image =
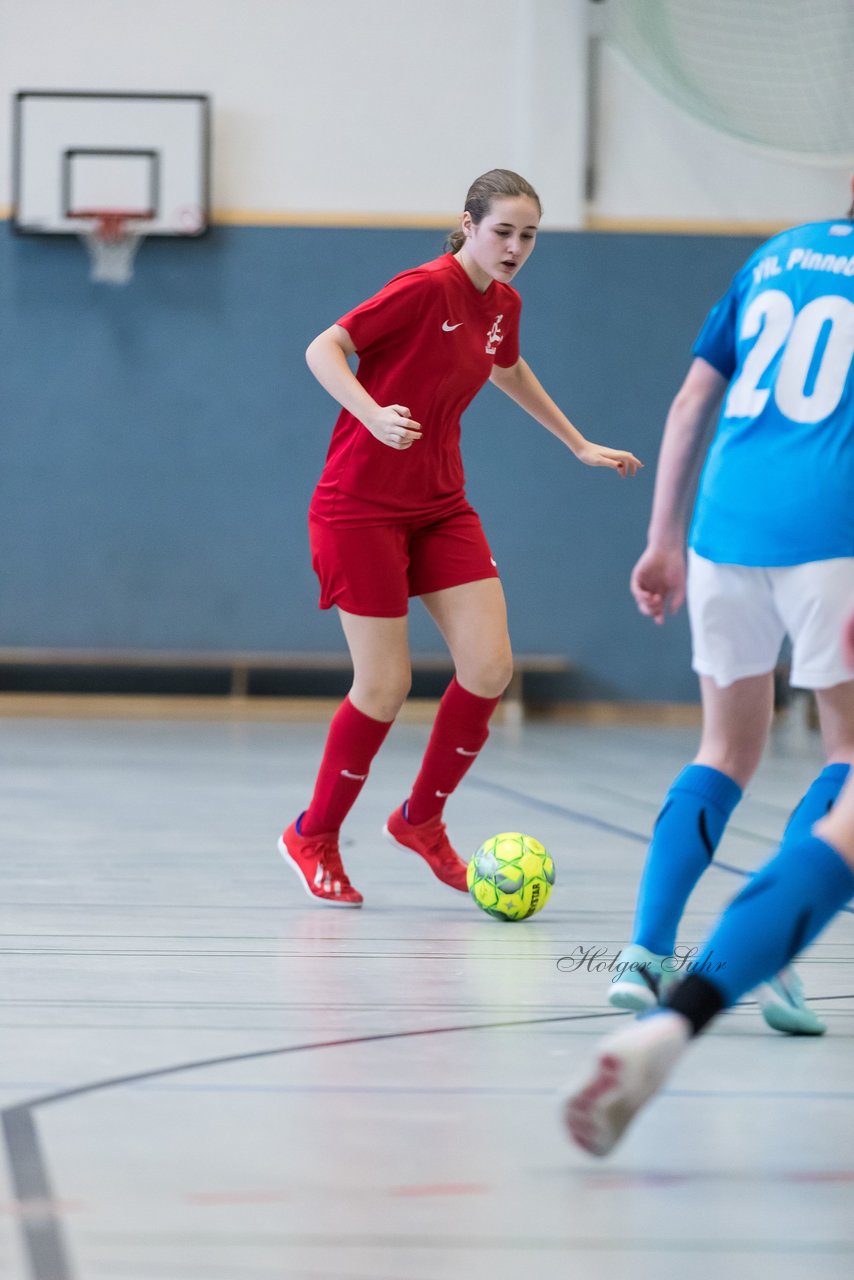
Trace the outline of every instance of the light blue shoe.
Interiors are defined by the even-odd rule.
[[[665,987],[677,976],[663,972],[663,962],[671,957],[656,954],[637,944],[630,944],[621,950],[619,957],[621,972],[612,983],[608,996],[608,1003],[613,1007],[639,1013],[648,1012],[659,1004]]]
[[[796,972],[791,967],[783,970],[770,982],[759,987],[755,993],[764,1019],[771,1028],[785,1034],[818,1036],[826,1033],[827,1026],[805,1002],[802,983]]]

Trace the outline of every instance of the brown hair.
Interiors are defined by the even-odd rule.
[[[485,215],[489,213],[493,200],[497,198],[510,198],[524,196],[534,200],[542,216],[542,207],[538,194],[528,181],[515,172],[505,169],[493,169],[478,177],[472,184],[467,194],[464,211],[469,213],[475,225],[479,224]],[[447,248],[453,253],[457,253],[465,241],[465,236],[461,228],[449,233],[447,240]]]

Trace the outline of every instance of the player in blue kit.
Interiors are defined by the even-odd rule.
[[[833,807],[808,830],[795,838],[787,834],[775,856],[758,872],[729,906],[700,951],[695,972],[674,984],[666,996],[667,1008],[657,1009],[602,1041],[591,1076],[567,1101],[565,1118],[571,1137],[583,1148],[598,1157],[608,1154],[642,1106],[659,1091],[690,1041],[718,1015],[776,972],[814,939],[854,895],[854,775],[849,774]],[[850,669],[854,672],[854,608],[843,625],[842,644]]]
[[[647,547],[633,570],[631,588],[640,611],[660,624],[687,599],[693,646],[693,665],[701,684],[703,723],[698,753],[671,785],[656,823],[641,880],[632,943],[621,952],[625,973],[611,988],[610,1004],[640,1012],[654,1007],[666,988],[677,929],[689,896],[713,857],[728,821],[757,767],[768,737],[773,711],[773,672],[785,634],[792,640],[791,684],[815,691],[826,763],[790,817],[783,844],[800,840],[832,806],[854,761],[854,679],[842,656],[841,625],[854,588],[854,204],[846,220],[819,222],[784,231],[756,250],[710,313],[694,347],[694,361],[670,409],[660,451]],[[785,970],[758,992],[764,1017],[777,1031],[821,1035],[825,1026],[804,1003],[797,975]],[[685,531],[692,481],[703,455],[707,427],[721,409],[702,473],[685,555]]]

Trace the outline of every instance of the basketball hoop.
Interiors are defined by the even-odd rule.
[[[125,211],[104,210],[75,212],[72,216],[94,220],[92,224],[82,229],[79,234],[87,249],[90,259],[90,279],[94,282],[122,285],[128,283],[133,276],[134,258],[146,231],[137,224],[152,215]]]

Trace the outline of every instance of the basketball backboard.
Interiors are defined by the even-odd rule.
[[[12,225],[17,232],[35,234],[81,234],[87,223],[94,228],[102,214],[121,215],[131,228],[136,218],[148,236],[198,236],[207,229],[209,208],[209,100],[206,95],[182,94],[21,91],[16,96]]]

